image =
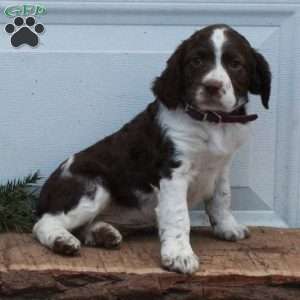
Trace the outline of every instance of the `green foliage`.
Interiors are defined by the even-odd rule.
[[[22,179],[15,180],[9,181],[4,185],[0,185],[0,232],[12,231],[21,232],[26,232],[31,231],[34,221],[34,213],[33,213],[37,198],[36,187],[35,189],[33,185],[37,183],[40,178],[39,173],[35,171],[35,173],[26,177]]]

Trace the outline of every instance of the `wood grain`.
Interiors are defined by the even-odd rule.
[[[165,271],[160,267],[159,254],[159,244],[156,234],[141,234],[129,237],[125,241],[119,250],[108,250],[97,248],[82,248],[80,256],[74,257],[64,257],[54,254],[40,245],[29,234],[0,234],[0,299],[18,299],[22,298],[37,299],[106,299],[110,300],[125,299],[160,299],[169,300],[184,299],[188,300],[195,299],[252,299],[280,299],[285,300],[294,299],[300,299],[300,230],[290,229],[252,228],[252,234],[250,239],[234,243],[217,240],[213,237],[209,229],[196,229],[192,235],[192,244],[195,251],[201,258],[201,268],[194,276],[188,276]]]

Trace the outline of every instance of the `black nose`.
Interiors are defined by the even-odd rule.
[[[214,80],[210,79],[212,80],[208,80],[204,82],[203,81],[203,86],[205,90],[208,94],[213,95],[219,94],[223,85],[222,81]]]

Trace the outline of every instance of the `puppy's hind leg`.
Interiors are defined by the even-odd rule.
[[[68,255],[74,255],[80,250],[80,242],[71,232],[77,228],[85,225],[93,221],[97,214],[105,208],[109,201],[109,194],[103,187],[98,185],[95,195],[92,198],[87,195],[82,196],[77,206],[66,213],[62,212],[55,214],[45,213],[39,221],[34,225],[33,232],[34,236],[45,246],[51,249],[55,252]]]
[[[118,229],[117,229],[113,226],[112,225],[105,222],[97,221],[96,221],[91,224],[87,225],[80,233],[80,238],[84,243],[86,245],[91,246],[108,248],[110,249],[119,247],[122,241],[122,236]]]

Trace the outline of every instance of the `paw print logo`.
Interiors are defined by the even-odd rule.
[[[30,16],[25,19],[21,17],[16,17],[14,20],[14,24],[10,24],[12,23],[6,25],[5,30],[8,34],[12,34],[11,37],[11,42],[12,46],[17,47],[18,47],[23,44],[26,44],[32,47],[34,47],[38,45],[38,41],[39,41],[38,35],[44,32],[44,27],[41,23],[36,24],[35,18],[31,16]]]

